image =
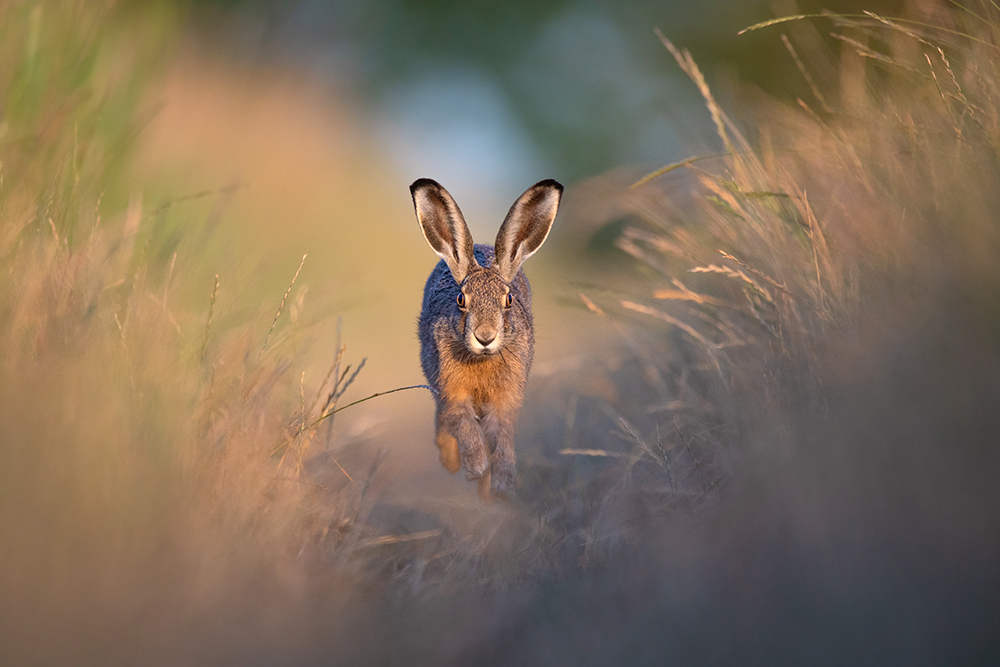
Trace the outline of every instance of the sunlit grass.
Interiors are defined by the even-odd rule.
[[[643,223],[627,226],[617,244],[657,275],[648,288],[616,303],[624,311],[644,315],[646,326],[664,326],[680,335],[673,342],[703,360],[723,392],[731,394],[740,377],[753,384],[760,397],[774,396],[778,379],[811,385],[832,362],[822,351],[830,341],[857,331],[860,323],[881,328],[902,323],[894,319],[931,309],[943,291],[973,300],[995,316],[995,254],[1000,240],[992,211],[996,211],[1000,117],[995,102],[1000,83],[995,58],[1000,20],[994,7],[984,4],[976,9],[936,10],[936,22],[917,20],[894,21],[874,15],[777,18],[752,29],[774,29],[790,21],[821,20],[836,27],[834,35],[845,42],[839,90],[827,87],[826,100],[805,68],[816,97],[791,106],[768,103],[751,142],[719,106],[692,57],[660,34],[664,44],[703,93],[724,151],[716,156],[691,158],[655,171],[633,184],[633,207]],[[684,170],[700,209],[679,216],[667,206],[657,184],[668,180]],[[805,69],[793,44],[785,38],[792,56]],[[660,371],[672,375],[671,364],[664,361]],[[787,374],[777,371],[794,360]]]
[[[4,3],[0,25],[0,95],[4,104],[0,138],[0,271],[0,440],[3,444],[0,472],[4,662],[138,661],[180,661],[245,633],[234,622],[193,632],[186,644],[173,645],[168,639],[204,615],[245,616],[253,626],[300,595],[278,581],[319,544],[338,545],[339,573],[351,570],[349,554],[361,537],[351,534],[369,478],[353,478],[339,462],[328,418],[361,370],[336,342],[326,380],[306,382],[294,360],[309,345],[309,329],[298,326],[305,307],[293,265],[284,297],[277,291],[254,320],[234,323],[226,311],[254,312],[259,305],[223,277],[200,285],[192,284],[218,257],[177,252],[179,229],[190,236],[201,231],[184,214],[181,197],[151,208],[128,175],[137,136],[147,121],[143,88],[156,78],[179,27],[167,9],[111,10],[94,3]]]
[[[993,395],[989,370],[956,378],[969,363],[993,369],[1000,316],[999,284],[1000,226],[995,222],[1000,199],[1000,72],[995,54],[1000,43],[1000,12],[989,2],[970,7],[928,9],[932,14],[901,22],[874,15],[793,17],[754,26],[782,38],[813,96],[790,104],[763,100],[731,117],[717,99],[690,53],[657,35],[702,94],[718,135],[720,152],[677,161],[635,180],[625,199],[632,215],[615,243],[635,261],[631,287],[580,287],[580,302],[623,339],[631,364],[608,363],[608,389],[580,395],[573,412],[608,435],[562,448],[568,471],[589,471],[576,487],[586,501],[601,508],[577,528],[604,544],[657,542],[643,525],[674,525],[735,495],[724,508],[743,515],[771,491],[761,491],[790,474],[829,505],[795,530],[822,532],[854,510],[859,498],[913,507],[936,493],[952,494],[970,507],[982,502],[971,471],[993,465],[996,446],[976,436],[954,443],[932,428],[900,450],[894,429],[914,423],[912,394],[941,397],[940,429],[984,429],[992,417],[975,407]],[[808,49],[777,30],[800,21],[817,21],[845,46],[837,59]],[[880,468],[874,491],[857,480],[867,455],[905,468],[933,461],[953,488]],[[846,407],[845,396],[891,385],[876,398],[884,419],[871,425],[861,406]],[[836,461],[809,483],[811,462],[826,456]],[[896,385],[901,357],[914,375],[905,391]],[[821,71],[840,71],[837,81],[824,80],[811,67],[819,62]],[[672,197],[686,188],[690,195],[675,203]],[[786,503],[805,502],[790,491]]]

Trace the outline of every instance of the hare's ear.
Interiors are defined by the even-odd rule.
[[[474,257],[474,243],[463,216],[457,204],[448,192],[434,180],[421,178],[414,182],[410,187],[416,214],[425,238],[435,253],[445,261],[457,283],[461,284],[466,276],[473,267],[478,265]]]
[[[505,281],[509,283],[513,280],[522,263],[539,249],[547,237],[555,217],[563,190],[563,186],[554,180],[548,179],[539,182],[529,188],[515,201],[501,226],[496,239],[495,246],[496,265]]]

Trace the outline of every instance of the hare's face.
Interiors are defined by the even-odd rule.
[[[457,203],[441,185],[431,179],[418,179],[410,187],[417,218],[428,244],[445,263],[460,291],[456,298],[460,315],[457,326],[451,316],[439,319],[445,327],[450,325],[472,355],[492,355],[500,353],[505,346],[513,347],[523,344],[530,359],[530,342],[518,336],[526,327],[530,333],[531,323],[527,299],[521,304],[517,278],[522,263],[537,251],[547,237],[556,213],[563,188],[553,179],[542,181],[527,189],[513,204],[499,229],[494,245],[492,263],[484,267],[476,260],[473,240]],[[428,282],[427,294],[433,297],[440,293]],[[449,282],[447,292],[453,293]],[[422,339],[424,345],[431,343]]]
[[[511,309],[515,300],[510,288],[497,271],[491,268],[484,269],[479,268],[468,275],[463,283],[457,300],[461,316],[460,332],[464,335],[464,345],[472,353],[478,355],[496,355],[503,348],[509,327]]]

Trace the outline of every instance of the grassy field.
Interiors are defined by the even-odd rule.
[[[169,3],[106,9],[94,3],[7,2],[0,6],[0,563],[0,662],[7,664],[930,664],[987,664],[1000,655],[995,623],[1000,606],[1000,224],[1000,12],[991,4],[926,7],[899,21],[874,15],[802,17],[755,28],[784,41],[813,95],[789,105],[744,92],[725,115],[689,54],[662,39],[701,92],[718,130],[718,151],[646,175],[628,166],[569,188],[554,237],[528,268],[537,299],[538,351],[519,434],[520,493],[513,503],[482,505],[472,485],[439,469],[432,439],[432,401],[420,388],[378,397],[331,415],[331,411],[379,391],[421,383],[414,327],[423,279],[435,260],[414,225],[405,183],[367,152],[362,114],[339,98],[284,73],[243,69],[185,38],[184,19]],[[583,249],[572,239],[614,221],[614,252]]]

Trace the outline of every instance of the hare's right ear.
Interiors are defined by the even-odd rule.
[[[551,179],[547,179],[537,183],[524,192],[513,204],[499,230],[495,244],[496,265],[503,279],[509,283],[513,281],[522,263],[539,249],[547,237],[557,212],[563,189],[561,184]]]
[[[463,216],[457,204],[448,192],[434,180],[423,178],[415,181],[410,187],[416,214],[425,238],[435,253],[445,261],[457,283],[461,284],[466,276],[473,267],[478,265],[474,257],[474,243]]]

